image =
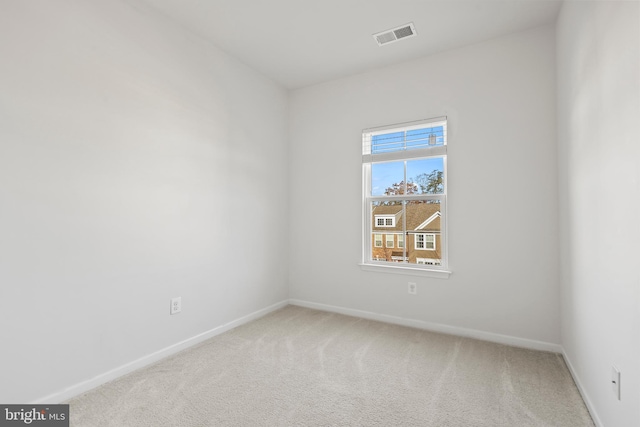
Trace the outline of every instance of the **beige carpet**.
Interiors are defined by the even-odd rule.
[[[439,334],[293,306],[288,306],[169,358],[86,393],[70,401],[71,425],[75,427],[108,426],[126,427],[231,426],[512,426],[594,426],[561,355],[515,348],[464,338]]]

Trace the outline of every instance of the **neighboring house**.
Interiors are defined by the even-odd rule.
[[[402,204],[375,206],[372,210],[372,260],[395,262],[406,262],[414,264],[441,265],[441,236],[440,207],[438,203],[410,202],[406,204],[404,212]]]

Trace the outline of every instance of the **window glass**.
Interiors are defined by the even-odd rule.
[[[416,190],[416,194],[444,194],[444,161],[443,157],[434,157],[407,161],[407,181],[415,186]]]
[[[404,162],[385,162],[383,163],[375,163],[371,165],[371,193],[373,196],[392,195],[395,193],[403,194],[402,185],[397,185],[404,182]]]
[[[412,148],[428,146],[439,146],[444,145],[445,141],[444,134],[444,126],[435,126],[433,127],[429,127],[417,129],[409,130],[406,133],[407,148]]]
[[[371,149],[372,153],[377,154],[396,151],[404,149],[405,145],[404,140],[404,132],[402,131],[400,132],[393,132],[384,134],[380,134],[372,136],[371,141],[372,146]]]

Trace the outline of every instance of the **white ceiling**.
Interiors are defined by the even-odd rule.
[[[498,36],[542,25],[555,20],[561,4],[560,0],[141,0],[161,12],[287,88],[296,88],[417,58],[437,52],[486,40]],[[371,34],[409,23],[415,23],[417,36],[379,47]]]

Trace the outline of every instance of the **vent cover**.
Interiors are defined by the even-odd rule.
[[[413,23],[409,23],[402,26],[380,32],[372,35],[373,37],[380,46],[398,41],[402,39],[408,38],[417,35]]]

